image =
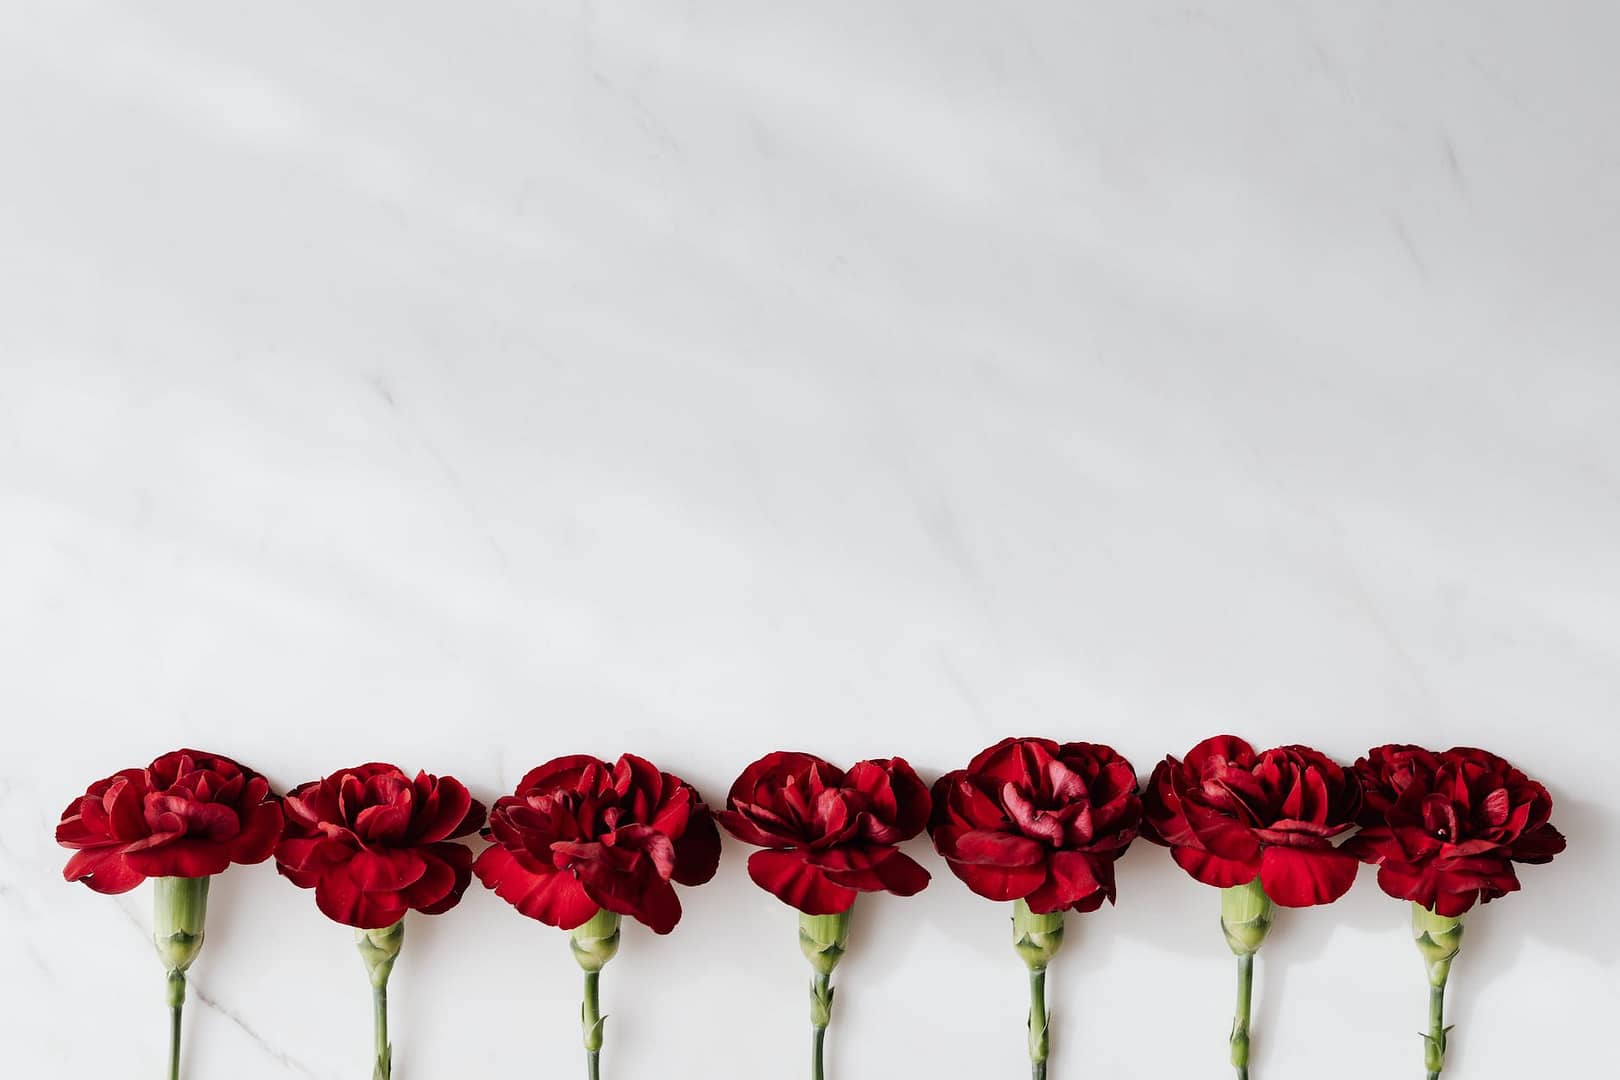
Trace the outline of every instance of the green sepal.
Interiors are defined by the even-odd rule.
[[[1230,950],[1239,957],[1252,956],[1257,953],[1271,930],[1275,911],[1274,904],[1265,892],[1258,877],[1245,885],[1221,889],[1221,926]]]
[[[1431,987],[1443,987],[1448,979],[1451,965],[1459,952],[1464,929],[1461,917],[1446,917],[1414,902],[1412,906],[1412,934],[1425,963]]]
[[[799,935],[801,950],[818,975],[830,975],[846,952],[850,933],[851,911],[826,915],[800,914]]]
[[[385,986],[388,981],[403,944],[405,928],[404,919],[388,927],[355,930],[355,940],[373,988]]]
[[[1065,928],[1065,911],[1060,911],[1048,914],[1033,913],[1024,899],[1016,899],[1013,906],[1013,929],[1015,949],[1031,972],[1044,971],[1063,945]]]
[[[154,880],[154,909],[153,940],[161,961],[170,973],[182,973],[188,970],[200,952],[203,943],[210,878],[159,877]]]
[[[570,940],[571,951],[580,968],[587,973],[600,972],[617,953],[621,939],[621,915],[600,908],[588,921],[571,931]]]

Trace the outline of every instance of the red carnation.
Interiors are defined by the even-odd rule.
[[[935,784],[930,830],[935,846],[955,874],[977,894],[996,901],[1013,901],[1014,946],[1030,971],[1031,1004],[1028,1027],[1032,1075],[1040,1080],[1046,1075],[1049,1044],[1045,989],[1045,970],[1062,945],[1066,910],[1090,912],[1115,899],[1114,864],[1136,836],[1143,815],[1134,767],[1110,747],[1082,742],[1059,744],[1049,739],[1008,738],[978,753],[965,769],[946,774]]]
[[[104,894],[126,893],[149,877],[154,879],[153,940],[166,971],[170,1017],[169,1077],[179,1077],[182,1021],[187,973],[203,944],[210,879],[234,863],[253,864],[268,859],[281,832],[281,812],[265,778],[227,758],[192,750],[179,750],[158,758],[144,769],[128,769],[96,782],[66,808],[56,829],[57,842],[74,850],[63,876]]]
[[[749,765],[732,785],[725,810],[715,815],[735,837],[764,849],[751,855],[747,868],[754,882],[800,911],[800,947],[814,970],[811,998],[813,1080],[822,1080],[824,1040],[833,998],[830,976],[847,948],[851,908],[859,892],[888,892],[907,897],[925,888],[930,874],[895,846],[921,832],[930,817],[930,792],[903,758],[861,761],[846,772],[811,754],[775,751]]]
[[[1060,745],[1052,740],[1007,738],[981,752],[964,769],[945,774],[934,786],[930,830],[935,846],[953,872],[977,894],[996,901],[1025,900],[1033,913],[1048,914],[1063,910],[1092,911],[1115,898],[1114,863],[1136,837],[1142,814],[1134,768],[1110,747],[1080,742]]]
[[[660,934],[669,933],[681,916],[681,906],[671,882],[694,887],[709,881],[716,871],[720,848],[719,835],[707,808],[693,787],[639,757],[627,753],[611,765],[595,757],[580,755],[557,758],[525,774],[514,793],[495,802],[485,835],[495,842],[476,859],[475,870],[481,881],[525,915],[568,931],[582,925],[601,909],[635,918]]]
[[[1331,839],[1352,828],[1361,802],[1357,779],[1320,752],[1303,746],[1285,746],[1258,753],[1244,740],[1225,734],[1198,743],[1181,762],[1169,756],[1155,768],[1143,797],[1143,836],[1172,849],[1173,860],[1197,880],[1221,888],[1221,923],[1229,947],[1239,960],[1238,1004],[1228,1046],[1238,1080],[1247,1080],[1250,1051],[1249,1023],[1254,958],[1272,927],[1275,903],[1295,908],[1328,903],[1349,891],[1358,868],[1354,856],[1333,846]]]
[[[1365,795],[1361,831],[1345,845],[1345,850],[1378,867],[1378,885],[1391,896],[1412,901],[1412,932],[1427,969],[1430,992],[1429,1027],[1424,1037],[1426,1074],[1433,1080],[1443,1069],[1450,1029],[1444,1022],[1444,997],[1452,963],[1460,950],[1464,912],[1521,888],[1514,864],[1545,864],[1565,849],[1565,839],[1549,822],[1553,803],[1546,789],[1501,758],[1475,748],[1454,748],[1439,754],[1413,745],[1385,745],[1373,749],[1354,766]]]
[[[586,976],[582,1020],[588,1077],[597,1077],[604,1030],[599,1004],[600,970],[618,953],[621,916],[630,915],[661,935],[671,931],[683,913],[672,882],[694,887],[712,879],[721,853],[719,835],[709,810],[693,787],[635,755],[625,754],[612,764],[588,755],[561,756],[524,775],[513,794],[497,800],[485,835],[495,843],[480,854],[474,868],[482,882],[527,916],[571,932],[571,950]]]
[[[1196,745],[1181,762],[1169,756],[1155,768],[1144,795],[1144,838],[1171,848],[1174,860],[1199,882],[1220,887],[1242,886],[1258,878],[1267,896],[1278,905],[1298,907],[1328,903],[1343,895],[1353,884],[1357,866],[1355,857],[1333,846],[1330,839],[1352,828],[1360,805],[1359,784],[1343,768],[1316,750],[1301,746],[1284,746],[1257,754],[1247,742],[1230,735],[1211,738]]]
[[[414,780],[396,766],[371,762],[297,787],[284,798],[285,831],[276,853],[278,871],[299,887],[315,889],[317,907],[331,919],[356,928],[356,942],[370,978],[374,997],[374,1080],[389,1080],[393,1050],[388,1040],[387,983],[403,943],[405,914],[411,910],[436,916],[456,906],[471,880],[472,855],[457,839],[476,832],[485,819],[485,809],[458,780],[420,772]]]
[[[749,875],[758,885],[807,914],[837,914],[849,910],[859,892],[885,891],[906,897],[926,887],[930,874],[895,846],[919,834],[929,818],[930,798],[927,788],[903,758],[859,762],[846,773],[818,757],[803,753],[773,752],[749,765],[735,782],[727,798],[727,809],[716,814],[721,824],[738,839],[765,849],[748,858]]]
[[[276,850],[277,869],[298,887],[315,889],[317,906],[331,919],[361,929],[381,929],[399,922],[408,909],[438,915],[457,905],[470,881],[472,858],[469,848],[455,840],[478,831],[486,812],[457,779],[420,773],[413,779],[394,765],[373,763],[338,772],[295,788],[284,797],[285,834]]]
[[[67,881],[81,881],[96,892],[115,894],[130,891],[148,877],[202,878],[221,873],[232,863],[255,864],[270,858],[280,834],[280,810],[265,778],[230,759],[193,750],[178,750],[156,759],[144,769],[128,769],[93,784],[64,810],[56,831],[57,843],[76,850],[63,871]]]
[[[1377,865],[1379,885],[1392,897],[1414,901],[1442,916],[1458,917],[1478,903],[1485,903],[1521,888],[1513,864],[1544,864],[1565,849],[1565,839],[1549,822],[1553,803],[1546,789],[1498,756],[1474,748],[1455,748],[1438,755],[1416,747],[1392,745],[1374,748],[1354,766],[1366,794],[1362,831],[1344,847],[1365,862]]]

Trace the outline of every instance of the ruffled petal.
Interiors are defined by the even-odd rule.
[[[748,860],[748,872],[754,882],[788,904],[807,914],[817,915],[842,913],[851,907],[858,894],[855,890],[833,883],[822,870],[808,864],[803,852],[793,851],[762,850],[754,853]]]
[[[1352,855],[1332,848],[1310,849],[1291,847],[1267,847],[1261,857],[1260,880],[1266,893],[1278,906],[1303,907],[1328,903],[1339,898],[1353,886],[1359,863]]]

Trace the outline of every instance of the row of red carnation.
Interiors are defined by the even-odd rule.
[[[528,917],[571,931],[594,996],[591,949],[613,955],[621,915],[667,934],[682,914],[674,885],[695,886],[713,877],[721,852],[716,823],[758,850],[747,861],[753,881],[808,917],[804,943],[823,988],[848,933],[837,925],[861,891],[913,895],[928,885],[929,873],[897,846],[927,829],[950,869],[978,895],[1020,905],[1020,953],[1041,970],[1057,948],[1063,911],[1090,911],[1116,896],[1114,863],[1138,835],[1169,848],[1176,863],[1202,883],[1256,896],[1289,908],[1329,903],[1352,887],[1358,861],[1376,864],[1382,889],[1446,920],[1520,887],[1514,864],[1546,862],[1563,848],[1546,789],[1495,755],[1468,747],[1439,752],[1399,745],[1377,747],[1348,769],[1306,746],[1256,751],[1241,739],[1221,735],[1158,764],[1144,788],[1130,763],[1106,745],[1033,739],[1003,739],[928,788],[903,758],[861,761],[846,770],[807,753],[777,752],[750,764],[734,782],[723,809],[711,811],[688,783],[631,754],[610,763],[590,756],[561,757],[535,768],[487,811],[457,779],[373,764],[342,770],[276,797],[263,776],[221,756],[183,749],[96,782],[63,813],[56,839],[75,851],[64,873],[100,892],[124,893],[148,877],[202,882],[233,864],[275,860],[281,875],[309,890],[326,916],[364,931],[388,932],[411,910],[438,915],[456,906],[474,876]],[[375,933],[361,939],[376,986],[384,987],[399,938]],[[1045,1014],[1031,1016],[1031,1053],[1044,1075]],[[377,1076],[387,1077],[391,1054],[380,1034]],[[491,843],[476,855],[462,840],[480,832]],[[1247,1032],[1244,1041],[1239,1076],[1247,1076]]]
[[[1544,862],[1563,847],[1546,789],[1492,753],[1460,748],[1438,754],[1412,746],[1379,746],[1348,770],[1306,746],[1256,752],[1240,739],[1221,735],[1160,763],[1140,794],[1132,765],[1106,745],[1005,739],[928,789],[903,758],[862,761],[846,771],[810,754],[775,752],[750,765],[735,782],[723,810],[711,814],[691,786],[632,754],[610,763],[586,756],[561,757],[531,771],[487,813],[459,780],[369,763],[299,786],[278,801],[262,776],[220,755],[181,750],[99,781],[64,811],[56,839],[75,851],[65,875],[106,894],[126,892],[148,876],[204,877],[275,855],[280,873],[308,889],[329,918],[364,929],[390,926],[411,909],[435,915],[455,906],[474,874],[528,916],[569,930],[602,908],[636,918],[661,934],[674,927],[681,909],[670,882],[696,886],[712,877],[720,852],[714,817],[740,839],[763,849],[748,861],[755,882],[811,915],[845,911],[860,890],[912,895],[928,884],[928,873],[895,846],[927,828],[952,870],[976,892],[995,900],[1027,899],[1033,911],[1092,910],[1115,894],[1112,864],[1138,834],[1169,847],[1178,864],[1205,884],[1236,887],[1259,877],[1269,897],[1286,907],[1331,902],[1351,887],[1356,859],[1377,864],[1384,891],[1452,916],[1519,887],[1514,862]],[[494,843],[476,859],[460,840],[481,830]],[[1331,840],[1360,823],[1363,831],[1339,848]]]

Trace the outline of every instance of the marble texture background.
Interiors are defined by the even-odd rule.
[[[1009,732],[1111,741],[1141,769],[1217,730],[1313,744],[1346,759],[1386,739],[1492,746],[1550,782],[1572,850],[1473,919],[1451,986],[1456,1080],[1589,1075],[1616,1016],[1620,655],[1620,147],[1617,7],[1606,2],[832,2],[234,3],[11,0],[0,13],[0,711],[10,736],[0,767],[0,1018],[9,1072],[26,1077],[157,1076],[165,1030],[146,891],[111,900],[62,883],[50,827],[85,782],[183,743],[238,755],[284,786],[372,757],[459,775],[487,800],[554,753],[640,751],[720,797],[745,761],[787,745],[844,759],[904,752],[930,779]],[[751,885],[734,844],[671,937],[632,931],[604,978],[609,1077],[751,1078],[803,1073],[807,974],[789,911]],[[1075,920],[1053,979],[1055,1079],[1222,1077],[1234,968],[1216,927],[1216,898],[1144,844],[1122,862],[1120,906]],[[968,894],[919,843],[936,883],[916,899],[861,902],[830,1044],[836,1078],[1024,1076],[1024,978],[1001,909]],[[349,936],[264,865],[219,878],[190,1021],[190,1077],[358,1079],[368,1070],[368,991]],[[394,984],[397,1079],[576,1075],[578,978],[563,938],[477,889],[448,917],[414,920]],[[1255,1077],[1419,1076],[1426,987],[1401,906],[1364,877],[1343,903],[1283,917],[1260,962]]]

